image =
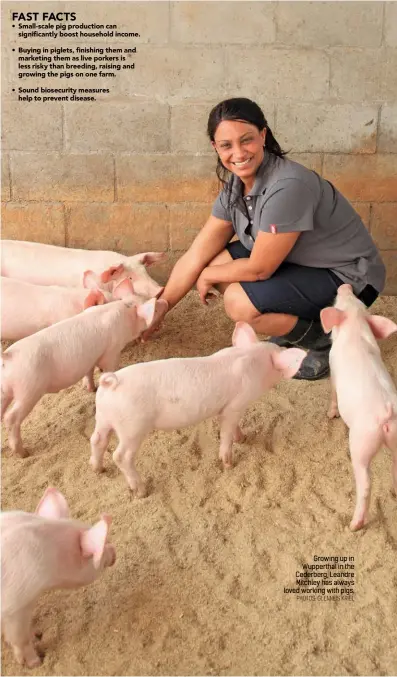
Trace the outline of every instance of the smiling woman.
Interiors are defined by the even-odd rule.
[[[333,303],[338,287],[346,282],[351,284],[356,295],[368,306],[374,302],[385,284],[385,268],[374,242],[355,210],[333,185],[311,170],[288,159],[273,135],[262,110],[256,103],[246,98],[232,98],[219,103],[209,114],[207,133],[217,156],[217,175],[224,186],[213,206],[212,213],[189,249],[176,263],[162,295],[171,310],[196,283],[202,302],[206,303],[213,285],[223,294],[226,313],[234,321],[247,321],[257,332],[271,336],[270,341],[284,347],[295,345],[308,349],[308,354],[295,378],[313,380],[326,376],[329,371],[330,340],[321,327],[320,310]],[[230,242],[235,234],[239,240]]]

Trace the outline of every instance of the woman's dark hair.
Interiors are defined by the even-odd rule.
[[[260,131],[266,128],[266,134],[264,147],[269,152],[281,158],[285,156],[287,152],[282,150],[278,142],[274,137],[261,108],[253,101],[247,98],[232,98],[223,101],[216,105],[211,111],[208,118],[207,131],[210,140],[214,142],[214,135],[220,123],[226,120],[234,120],[243,121],[255,126]],[[216,173],[222,184],[225,184],[230,174],[223,165],[218,155],[217,162]]]

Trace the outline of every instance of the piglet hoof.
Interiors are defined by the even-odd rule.
[[[29,456],[29,452],[22,446],[18,446],[18,447],[14,449],[14,453],[19,457],[22,458],[26,458]]]
[[[232,453],[228,453],[221,456],[220,457],[221,462],[222,460],[223,467],[224,469],[228,469],[233,467],[233,458]]]
[[[94,471],[99,474],[104,472],[104,468],[102,464],[98,463],[95,458],[90,458],[89,462]]]
[[[242,443],[245,439],[245,435],[241,429],[239,428],[238,427],[234,434],[233,438],[234,442],[238,443]]]
[[[144,484],[143,484],[139,486],[136,491],[136,497],[140,499],[143,498],[145,498],[148,494],[148,490],[146,485]]]
[[[42,658],[40,658],[40,656],[36,654],[36,656],[26,660],[26,664],[28,668],[34,668],[40,666],[42,662]]]
[[[32,646],[28,646],[23,650],[15,646],[14,647],[14,654],[17,661],[21,666],[25,664],[29,668],[34,668],[41,665],[42,661],[40,657]]]
[[[328,411],[327,414],[328,418],[331,419],[339,417],[339,412],[337,408],[331,406]]]
[[[132,498],[139,498],[137,499],[145,498],[148,494],[148,490],[146,484],[144,483],[137,485],[132,486],[129,482],[130,496]]]
[[[37,639],[41,640],[43,635],[44,634],[40,631],[34,631],[34,637]]]
[[[364,519],[356,520],[353,519],[351,522],[349,527],[352,532],[355,532],[361,529],[365,526],[365,521]]]

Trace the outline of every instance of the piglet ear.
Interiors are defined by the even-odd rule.
[[[97,522],[94,526],[89,529],[80,531],[80,544],[83,557],[88,558],[92,557],[94,566],[97,570],[99,568],[103,553],[106,543],[109,527],[111,523],[111,517],[104,514],[101,520]]]
[[[346,313],[334,307],[328,307],[321,310],[320,315],[321,322],[324,332],[328,333],[332,330],[334,326],[339,326],[346,318]]]
[[[100,281],[104,283],[106,283],[110,281],[115,276],[120,274],[124,272],[125,268],[124,263],[123,265],[122,263],[117,266],[112,266],[105,271],[102,272],[100,276]]]
[[[273,366],[279,371],[281,372],[284,378],[291,378],[296,374],[300,367],[302,362],[307,355],[304,350],[297,348],[290,348],[288,349],[282,349],[272,352],[272,358]]]
[[[112,296],[114,299],[118,299],[122,300],[126,298],[134,295],[134,291],[132,281],[128,278],[124,278],[121,282],[115,285],[112,292]]]
[[[167,254],[164,252],[147,252],[135,256],[134,259],[142,264],[147,267],[167,259]]]
[[[54,488],[47,488],[36,509],[36,514],[42,517],[50,519],[65,519],[69,518],[69,510],[67,502],[61,492]]]
[[[240,348],[247,348],[252,345],[258,342],[259,340],[254,330],[248,323],[244,322],[237,322],[234,330],[232,338],[232,342],[233,346]]]
[[[88,289],[96,289],[98,288],[99,278],[94,272],[90,270],[86,270],[83,274],[83,286]]]
[[[92,289],[89,293],[85,299],[84,304],[84,309],[94,306],[99,305],[106,303],[106,299],[104,295],[100,290],[96,289]]]
[[[367,317],[367,321],[376,339],[384,339],[389,337],[393,333],[397,331],[397,326],[394,322],[387,318],[381,316],[375,315],[371,315]]]

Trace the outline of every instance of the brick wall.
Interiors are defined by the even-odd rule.
[[[207,115],[214,104],[230,96],[247,96],[259,102],[280,145],[291,150],[291,156],[331,180],[353,203],[381,249],[388,269],[386,293],[397,294],[397,2],[83,2],[55,3],[62,11],[75,11],[81,23],[117,23],[120,30],[139,32],[134,71],[119,71],[115,79],[96,80],[94,85],[73,77],[56,83],[34,78],[17,80],[14,46],[47,46],[47,40],[16,40],[9,17],[16,3],[2,2],[2,113],[3,135],[2,181],[3,218],[2,236],[93,248],[114,248],[126,252],[150,249],[170,251],[170,261],[159,274],[165,276],[176,257],[187,248],[207,217],[218,190],[214,154],[205,134]],[[11,88],[40,86],[109,87],[112,92],[93,103],[20,103]],[[131,47],[131,39],[82,40],[58,39],[56,45]],[[54,11],[54,3],[17,2],[18,11]]]

